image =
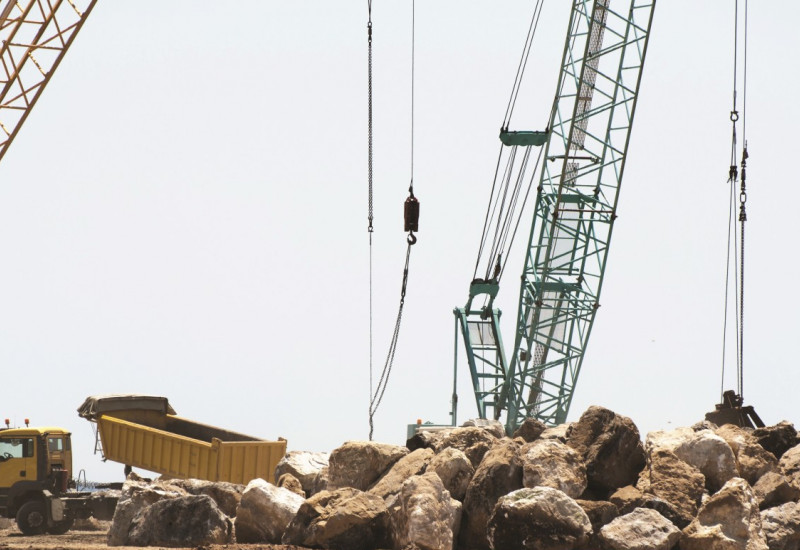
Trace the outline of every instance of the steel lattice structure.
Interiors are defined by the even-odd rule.
[[[491,305],[498,290],[497,281],[474,281],[467,306],[455,310],[457,326],[464,340],[480,416],[498,418],[506,410],[506,428],[510,433],[527,417],[534,417],[551,425],[565,422],[597,310],[616,212],[618,198],[656,0],[573,0],[557,90],[550,121],[522,278],[513,352],[507,361],[503,351],[499,325],[500,312]],[[474,297],[488,294],[489,306],[482,308],[472,307]]]
[[[0,3],[0,82],[0,156],[1,160],[71,44],[94,6],[96,0],[8,0]]]

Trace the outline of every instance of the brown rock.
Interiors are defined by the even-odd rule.
[[[488,537],[492,548],[499,550],[569,550],[582,547],[588,542],[592,528],[590,520],[582,508],[572,499],[559,490],[548,487],[537,487],[520,489],[500,498],[488,522]]]
[[[451,447],[461,450],[470,460],[474,468],[477,468],[487,451],[499,440],[490,431],[476,427],[462,427],[446,432],[440,440],[436,441],[434,450],[438,453],[445,448]]]
[[[789,502],[761,512],[762,527],[768,546],[770,550],[798,550],[800,547],[800,504],[793,502]]]
[[[599,540],[596,536],[600,531],[600,529],[620,515],[617,506],[610,502],[606,501],[597,501],[581,500],[579,499],[575,501],[583,510],[589,519],[592,527],[592,532],[589,543],[589,548],[599,548],[600,544]]]
[[[520,437],[529,443],[537,440],[540,436],[547,428],[545,424],[534,418],[528,416],[513,434],[513,438]]]
[[[680,544],[681,550],[768,550],[761,522],[761,518],[756,500],[751,488],[743,478],[733,478],[701,507],[696,517],[688,527],[684,529]]]
[[[433,471],[439,476],[452,498],[462,501],[466,494],[467,488],[475,472],[475,470],[468,458],[462,451],[451,447],[444,449],[433,457],[428,466],[427,471]]]
[[[304,492],[308,495],[313,494],[316,480],[322,469],[327,467],[329,462],[329,453],[321,452],[295,451],[289,451],[279,462],[276,468],[275,477],[276,482],[284,474],[288,473],[295,477],[300,483]]]
[[[303,497],[283,487],[278,487],[269,483],[262,479],[255,479],[250,482],[245,489],[238,509],[235,524],[236,542],[243,543],[280,543],[285,530],[304,501]]]
[[[599,533],[599,538],[602,542],[603,548],[610,550],[671,550],[682,536],[678,528],[656,511],[652,510],[639,508],[628,514],[618,517],[602,528]]]
[[[300,507],[296,515],[289,524],[283,536],[282,544],[337,550],[373,550],[377,548],[384,548],[390,545],[389,519],[386,505],[380,497],[347,487],[331,491],[323,491],[307,499]]]
[[[301,482],[289,472],[283,474],[279,477],[276,485],[279,487],[284,488],[305,499],[306,495]]]
[[[627,486],[619,489],[609,497],[609,501],[615,505],[619,511],[620,515],[629,514],[638,508],[651,509],[657,511],[668,520],[680,528],[688,525],[690,518],[681,515],[674,506],[666,501],[651,494],[643,493],[633,486]]]
[[[520,453],[523,466],[523,486],[529,488],[540,486],[545,486],[559,489],[572,498],[579,498],[587,488],[587,481],[586,468],[580,455],[569,446],[557,440],[538,440],[524,446]]]
[[[640,489],[644,492],[651,494],[667,502],[673,506],[678,514],[679,518],[676,524],[680,527],[690,522],[697,513],[697,508],[704,493],[705,479],[698,469],[677,458],[673,453],[663,449],[655,449],[648,457],[648,465],[642,473],[641,485]]]
[[[796,487],[800,488],[800,444],[786,451],[781,458],[779,462],[779,469],[788,479],[790,483]]]
[[[436,473],[429,472],[424,474],[410,477],[403,483],[396,502],[396,510],[392,513],[393,539],[397,548],[406,548],[412,544],[422,550],[452,549],[454,540],[454,531],[457,527],[457,521],[460,517],[460,503],[452,499]]]
[[[522,487],[522,465],[518,455],[518,446],[511,440],[505,439],[497,443],[485,456],[468,486],[463,505],[463,515],[460,536],[460,547],[466,550],[485,550],[490,546],[486,535],[489,518],[499,498]]]
[[[194,479],[176,479],[170,481],[170,485],[182,488],[189,494],[196,495],[207,495],[212,498],[223,513],[231,518],[236,516],[236,511],[242,496],[245,486],[243,485],[225,482],[216,482]]]
[[[602,407],[593,406],[586,410],[579,420],[569,428],[567,443],[581,455],[586,466],[589,487],[598,493],[609,493],[619,488],[633,483],[645,464],[645,455],[638,430],[631,420]]]
[[[797,444],[797,432],[792,423],[786,421],[782,421],[776,425],[762,428],[755,429],[752,434],[756,440],[763,448],[771,453],[779,460],[785,452]]]
[[[753,490],[761,510],[786,503],[800,499],[800,489],[790,484],[788,479],[783,475],[777,472],[768,472],[762,476],[753,487]]]
[[[378,481],[367,491],[384,499],[391,494],[399,493],[402,488],[404,482],[411,477],[424,472],[429,463],[434,456],[434,452],[430,449],[418,449],[396,461],[389,470],[384,473]]]
[[[217,506],[214,500],[207,495],[191,495],[171,499],[161,500],[142,510],[131,523],[126,544],[130,546],[188,546],[193,547],[202,545],[223,544],[230,542],[232,533],[232,522]]]
[[[385,472],[396,462],[410,452],[404,447],[367,441],[349,441],[331,452],[328,469],[328,490],[346,487],[350,487],[365,491]]]

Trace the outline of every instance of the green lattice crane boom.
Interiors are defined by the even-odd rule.
[[[506,358],[499,325],[500,311],[492,305],[499,289],[498,270],[492,275],[473,281],[467,306],[455,309],[457,332],[464,340],[479,416],[500,419],[504,410],[506,429],[511,432],[527,417],[534,417],[550,425],[565,422],[597,311],[609,249],[651,25],[656,0],[573,0],[556,95],[545,132],[500,132],[511,163],[521,158],[519,172],[509,178],[521,180],[532,147],[544,146],[543,161],[536,193],[533,218],[522,276],[513,351]],[[473,303],[483,298],[482,307]]]

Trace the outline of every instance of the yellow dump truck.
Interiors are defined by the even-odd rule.
[[[286,440],[269,441],[192,421],[178,416],[164,397],[132,395],[89,396],[78,410],[79,416],[97,424],[98,447],[106,459],[125,464],[127,468],[135,467],[179,478],[190,478],[246,484],[257,477],[272,481],[277,464],[286,453]]]

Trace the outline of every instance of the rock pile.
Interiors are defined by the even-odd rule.
[[[550,429],[530,419],[509,439],[498,424],[477,422],[470,426],[417,434],[405,447],[371,442],[347,442],[329,454],[292,451],[279,464],[273,480],[254,480],[245,486],[189,480],[166,480],[148,483],[129,477],[109,532],[109,545],[195,546],[233,542],[279,544],[328,549],[507,550],[800,550],[800,442],[793,426],[787,422],[755,431],[703,422],[692,427],[648,434],[643,443],[633,421],[601,407],[590,407],[576,423]]]

